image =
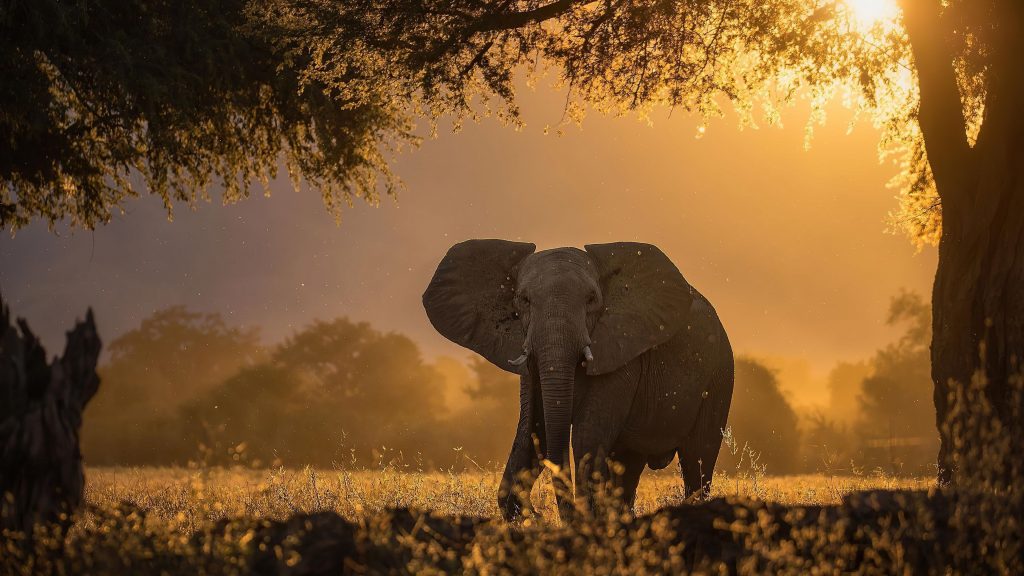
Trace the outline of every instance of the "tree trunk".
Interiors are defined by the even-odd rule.
[[[9,311],[0,300],[0,532],[10,530],[31,535],[36,524],[57,524],[67,527],[71,513],[82,503],[84,484],[82,460],[79,448],[79,434],[84,406],[97,390],[100,381],[95,370],[101,346],[91,312],[68,334],[64,355],[47,364],[46,353],[23,319],[18,320],[20,332],[11,325]]]
[[[944,231],[933,294],[933,315],[932,374],[935,385],[934,399],[941,438],[939,461],[941,481],[948,482],[955,465],[954,441],[945,425],[951,409],[950,398],[953,383],[966,385],[979,370],[987,379],[988,399],[1000,419],[1005,422],[1012,414],[1009,379],[1020,372],[1019,361],[1024,351],[1024,260],[1021,256],[1024,228],[1018,205],[1016,214],[1000,213],[988,230],[975,228],[969,237],[949,238],[954,234]],[[1019,204],[1022,196],[1018,190],[1014,204]]]
[[[932,300],[933,317],[932,372],[937,422],[941,440],[938,462],[940,482],[950,482],[961,449],[971,449],[970,439],[954,438],[946,425],[951,412],[950,394],[954,383],[967,386],[977,374],[987,378],[986,395],[997,417],[1006,423],[1015,410],[1010,396],[1010,379],[1020,373],[1019,361],[1024,355],[1024,189],[1024,117],[1019,108],[1024,99],[1024,72],[1019,61],[1024,49],[1024,9],[1015,1],[993,3],[987,17],[994,23],[977,40],[987,45],[986,96],[983,122],[974,147],[967,142],[967,127],[954,67],[954,51],[949,47],[955,32],[937,0],[900,0],[904,24],[910,41],[920,92],[919,122],[935,184],[942,203],[942,234]],[[976,406],[964,406],[967,412],[977,411]],[[1012,446],[1018,454],[1024,446]]]
[[[1022,407],[1014,405],[1010,382],[1021,373],[1020,363],[1024,356],[1024,118],[1019,107],[1024,100],[1024,78],[1019,65],[1008,59],[1006,65],[995,69],[990,86],[983,128],[972,151],[974,176],[965,194],[959,197],[949,194],[943,196],[943,231],[939,248],[939,259],[933,293],[932,375],[935,385],[934,398],[942,443],[939,456],[939,481],[949,482],[960,449],[972,449],[969,438],[959,445],[944,425],[952,407],[949,400],[952,382],[967,385],[975,375],[984,375],[987,381],[986,395],[1001,422],[1010,422]],[[1024,446],[1014,446],[1013,450],[1019,454]]]

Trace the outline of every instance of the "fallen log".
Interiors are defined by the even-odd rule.
[[[99,383],[96,367],[101,347],[91,310],[68,334],[64,354],[48,363],[45,350],[24,319],[17,319],[17,328],[11,324],[10,312],[0,299],[0,530],[23,533],[29,537],[36,525],[68,526],[71,514],[82,504],[84,485],[82,459],[79,447],[79,435],[84,407],[97,391]]]

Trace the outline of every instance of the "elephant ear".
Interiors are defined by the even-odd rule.
[[[536,250],[535,244],[491,239],[481,240],[470,240],[454,245],[440,263],[423,296],[423,304],[430,322],[446,338],[478,353],[501,369],[516,373],[525,372],[525,364],[517,368],[508,362],[521,355],[525,337],[523,327],[516,314],[513,302],[519,262]]]
[[[614,371],[651,348],[665,342],[683,328],[693,299],[691,288],[677,268],[662,251],[653,245],[642,243],[620,242],[607,244],[586,245],[586,250],[598,268],[604,303],[604,308],[591,335],[594,360],[587,363],[587,374],[596,375]]]

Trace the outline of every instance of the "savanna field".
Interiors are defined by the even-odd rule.
[[[376,470],[285,469],[267,470],[177,467],[173,468],[87,468],[86,502],[92,507],[110,510],[125,502],[145,513],[152,524],[175,535],[188,536],[221,518],[262,517],[282,519],[296,513],[333,511],[355,522],[389,509],[408,507],[448,515],[501,519],[495,500],[501,471],[419,472],[387,468]],[[934,478],[902,478],[880,474],[853,476],[808,475],[782,476],[731,475],[719,473],[711,497],[741,497],[790,505],[839,504],[843,497],[854,491],[908,489],[926,490],[934,485]],[[639,486],[635,514],[649,514],[664,506],[683,504],[682,485],[676,474],[665,471],[645,473]],[[532,492],[539,525],[559,525],[551,483],[544,475]],[[96,519],[88,515],[80,521],[79,527],[94,527]]]
[[[536,515],[515,526],[502,522],[494,499],[501,471],[421,472],[397,466],[378,469],[257,469],[192,466],[159,468],[87,468],[86,504],[63,546],[63,555],[39,555],[33,563],[5,565],[13,573],[57,572],[134,573],[274,573],[303,574],[336,573],[338,525],[322,513],[334,512],[351,523],[352,533],[341,531],[356,544],[341,568],[345,573],[665,573],[688,569],[735,571],[731,555],[718,553],[714,558],[690,556],[706,546],[698,542],[680,543],[669,520],[649,515],[666,506],[685,506],[675,467],[643,476],[638,493],[636,515],[650,520],[643,524],[615,514],[570,527],[559,521],[547,471],[533,490]],[[747,536],[757,542],[758,527],[778,528],[759,507],[770,502],[787,505],[834,505],[856,491],[907,489],[926,490],[935,483],[929,478],[899,478],[878,473],[852,476],[812,475],[766,477],[755,473],[718,473],[712,496],[719,504],[753,512],[736,516],[726,530],[755,530]],[[768,563],[748,564],[746,572],[781,569],[797,571],[814,564],[838,570],[855,559],[821,557],[804,564],[783,546],[768,554]],[[823,515],[804,528],[805,538],[829,549],[845,523]],[[268,535],[268,520],[279,520],[291,536]],[[714,512],[715,522],[728,522],[728,514]],[[772,535],[763,532],[763,544],[771,548]],[[447,523],[432,525],[429,518],[449,518]],[[309,519],[295,533],[295,518]],[[890,557],[879,566],[893,567]],[[791,535],[799,547],[801,536]]]

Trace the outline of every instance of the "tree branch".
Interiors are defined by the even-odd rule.
[[[518,12],[499,12],[482,15],[470,28],[470,33],[491,32],[496,31],[509,30],[540,22],[560,16],[578,4],[587,4],[595,0],[557,0],[548,4],[529,10]]]
[[[901,0],[900,4],[916,67],[920,92],[919,124],[923,134],[928,159],[940,198],[947,207],[959,203],[969,192],[969,185],[973,178],[972,151],[967,138],[965,117],[953,66],[953,56],[944,38],[944,28],[940,20],[940,0]]]
[[[590,3],[596,0],[558,0],[529,10],[514,12],[503,11],[508,2],[504,3],[497,11],[484,13],[465,23],[465,27],[455,33],[446,41],[429,53],[424,60],[428,62],[436,60],[449,53],[478,34],[512,30],[560,16],[572,9],[574,5]],[[482,59],[491,46],[486,44],[484,48],[478,49],[477,54],[468,65],[463,68],[462,76],[466,76]]]

